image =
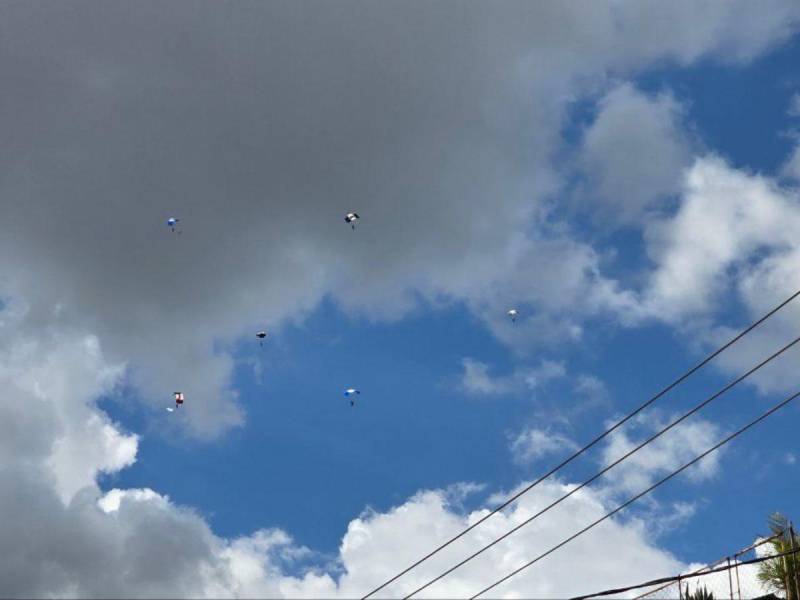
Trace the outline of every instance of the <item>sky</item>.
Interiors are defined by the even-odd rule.
[[[740,2],[297,2],[8,2],[0,5],[0,132],[0,515],[1,579],[5,595],[31,597],[359,597],[474,521],[633,409],[752,321],[800,288],[800,75],[800,7],[795,1]],[[566,597],[678,573],[732,553],[764,534],[770,512],[796,515],[798,406],[792,405],[630,508],[491,592],[498,597]],[[680,466],[800,387],[793,350],[488,553],[426,590],[421,597],[468,597]],[[680,387],[503,512],[379,595],[402,596],[535,512],[800,334],[800,304],[791,304]],[[174,391],[184,392],[186,404],[169,414]],[[361,391],[353,408],[342,393],[353,386]],[[342,218],[353,210],[361,216],[353,231]]]

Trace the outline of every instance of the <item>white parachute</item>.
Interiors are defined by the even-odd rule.
[[[507,311],[507,315],[511,318],[512,322],[515,322],[517,317],[519,313],[517,309],[516,308],[512,308]]]

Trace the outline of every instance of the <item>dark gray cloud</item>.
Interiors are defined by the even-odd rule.
[[[4,85],[0,114],[4,143],[0,149],[0,276],[5,292],[27,306],[31,327],[71,328],[96,333],[112,363],[127,362],[131,380],[152,405],[161,408],[165,393],[181,388],[195,400],[188,428],[198,435],[213,435],[242,421],[234,391],[227,386],[232,364],[225,345],[251,329],[303,317],[328,293],[344,307],[384,319],[401,315],[419,297],[464,300],[503,337],[501,306],[527,301],[536,313],[529,326],[537,339],[575,337],[581,316],[627,303],[614,284],[602,278],[592,249],[540,225],[541,199],[559,187],[549,159],[557,145],[565,102],[610,73],[623,74],[661,59],[685,63],[705,55],[741,61],[786,37],[798,21],[796,3],[775,1],[768,10],[747,3],[644,5],[629,3],[433,3],[422,5],[365,2],[7,3],[0,7],[0,70]],[[363,217],[356,235],[345,227],[341,216],[352,209]],[[182,235],[169,235],[162,221],[171,214],[182,218]],[[519,280],[519,266],[539,264],[544,271]],[[558,256],[546,266],[539,257]]]
[[[511,342],[505,311],[511,303],[525,308],[515,336],[539,341],[578,337],[586,316],[632,308],[636,300],[600,272],[598,254],[562,224],[547,225],[547,199],[561,187],[552,163],[567,102],[658,60],[687,64],[703,56],[741,62],[786,38],[798,24],[798,3],[575,3],[177,2],[0,3],[0,132],[0,287],[5,303],[0,316],[0,525],[3,593],[10,596],[205,596],[350,595],[372,582],[358,579],[376,560],[363,532],[385,526],[383,548],[403,547],[413,553],[428,546],[431,520],[459,529],[462,517],[443,511],[441,495],[429,494],[408,502],[409,510],[353,521],[342,546],[342,560],[354,573],[340,589],[327,574],[285,579],[271,552],[303,553],[278,532],[263,532],[230,543],[213,535],[202,518],[146,490],[115,492],[98,507],[97,473],[119,471],[135,459],[137,438],[120,430],[94,403],[127,378],[160,416],[171,392],[180,387],[193,401],[186,428],[195,435],[215,436],[242,420],[229,379],[233,363],[227,349],[241,335],[304,317],[327,295],[343,308],[377,318],[400,318],[421,296],[438,302],[463,301],[502,339]],[[650,572],[680,565],[648,545]],[[355,234],[342,221],[351,209],[363,215]],[[180,216],[183,234],[169,235],[163,220]],[[391,519],[400,515],[418,517],[415,528]],[[640,557],[642,545],[621,542]],[[423,532],[410,545],[406,531]]]

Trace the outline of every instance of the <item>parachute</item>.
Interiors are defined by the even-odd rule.
[[[355,405],[355,397],[361,394],[359,390],[352,388],[350,388],[346,390],[345,389],[344,396],[350,399],[350,405],[353,406]]]
[[[355,222],[359,219],[360,219],[359,215],[357,213],[351,212],[346,215],[345,218],[346,223],[350,224],[352,229],[354,230],[355,228]]]
[[[263,340],[267,337],[267,333],[264,331],[258,331],[260,332],[256,333],[256,337],[260,340],[260,345],[263,346]]]
[[[184,403],[184,394],[181,392],[174,392],[175,407],[167,407],[165,411],[172,413]]]
[[[512,322],[515,322],[518,315],[518,310],[515,308],[513,308],[507,311],[507,315],[511,318]]]
[[[179,219],[174,217],[170,217],[166,222],[168,227],[170,227],[171,231],[174,232],[176,231],[177,224],[179,221]]]

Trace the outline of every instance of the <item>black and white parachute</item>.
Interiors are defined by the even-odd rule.
[[[360,218],[358,214],[354,212],[353,212],[346,214],[345,219],[346,223],[350,224],[353,230],[355,229],[355,222]]]

